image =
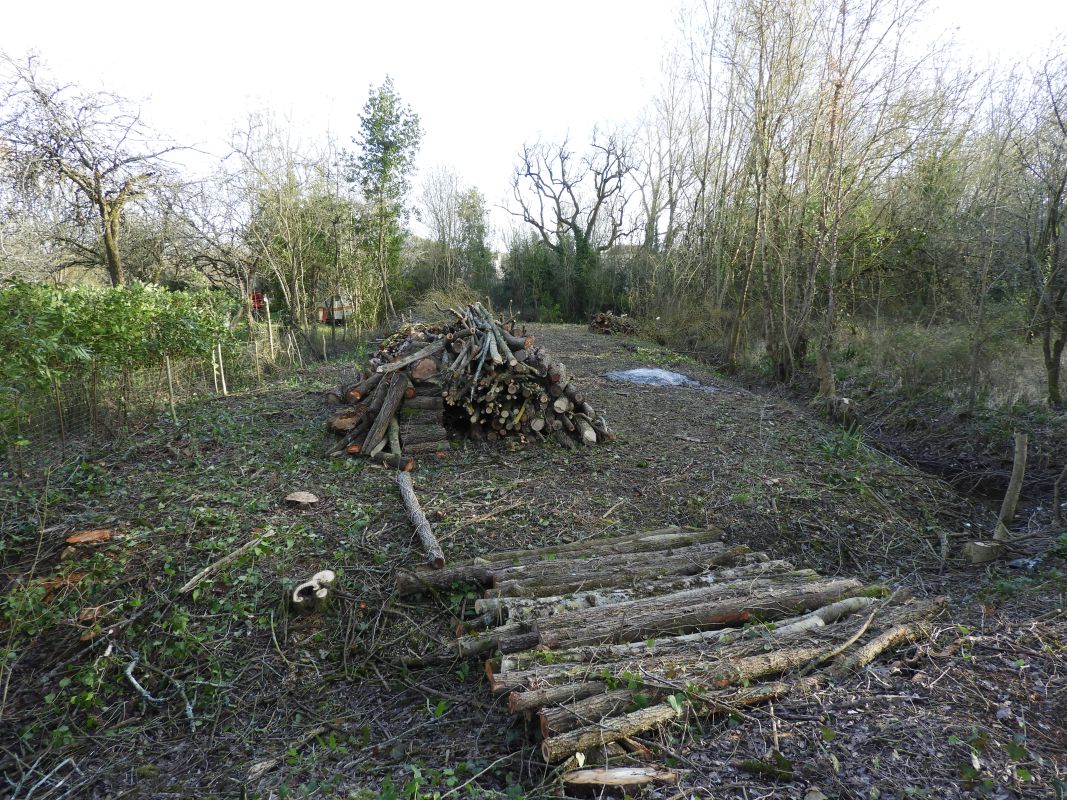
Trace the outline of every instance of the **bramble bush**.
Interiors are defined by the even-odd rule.
[[[59,286],[15,280],[0,287],[0,448],[26,443],[17,432],[26,405],[57,391],[62,382],[91,370],[103,380],[136,369],[161,365],[165,358],[208,357],[213,346],[230,338],[226,322],[229,299],[222,293],[210,291],[170,291],[157,286],[136,283],[120,287]]]

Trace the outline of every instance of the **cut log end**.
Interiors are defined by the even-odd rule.
[[[295,491],[286,496],[285,501],[290,506],[301,508],[309,508],[319,502],[319,498],[315,495],[309,492],[303,491]]]

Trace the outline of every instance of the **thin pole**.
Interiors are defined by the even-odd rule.
[[[216,353],[215,348],[212,348],[211,353],[212,374],[215,393],[219,394],[218,367],[216,360]]]
[[[257,380],[260,385],[262,385],[263,380],[259,348],[258,339],[253,339],[254,353],[254,357],[257,375]]]
[[[288,335],[295,351],[298,362],[301,367],[305,366],[299,344],[294,332],[289,329]]]
[[[270,309],[269,298],[264,295],[264,305],[266,312],[270,349],[270,357],[273,362],[275,359],[275,346],[273,329]]]
[[[176,426],[178,423],[178,419],[176,413],[175,399],[171,361],[169,356],[165,356],[165,360],[168,382],[168,387],[170,407],[173,420]]]
[[[223,353],[221,343],[217,344],[218,354],[218,360],[223,396],[228,396],[226,381],[223,363]]]
[[[324,362],[328,362],[327,355],[326,338],[324,334],[321,334],[322,343],[323,359]]]

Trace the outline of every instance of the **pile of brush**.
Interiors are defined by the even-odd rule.
[[[610,311],[595,314],[588,325],[591,332],[607,335],[636,335],[638,331],[637,321],[626,315],[617,315]]]
[[[543,441],[550,437],[571,449],[577,441],[587,445],[615,438],[605,422],[569,378],[563,363],[551,362],[545,350],[514,321],[497,321],[481,304],[475,303],[462,310],[446,309],[453,319],[431,325],[408,325],[384,341],[360,380],[327,393],[328,402],[346,405],[332,416],[328,425],[344,438],[334,452],[365,456],[407,471],[414,467],[413,454],[446,451],[450,433],[492,441],[506,437]]]

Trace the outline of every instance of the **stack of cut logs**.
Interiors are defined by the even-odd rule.
[[[482,655],[492,692],[507,695],[510,712],[539,720],[542,756],[552,764],[583,752],[578,762],[626,754],[630,759],[648,750],[632,737],[692,714],[715,714],[812,689],[822,682],[866,665],[885,650],[922,638],[942,606],[941,600],[920,602],[845,578],[824,579],[813,571],[723,542],[720,531],[667,529],[608,539],[595,539],[536,550],[521,550],[442,570],[399,572],[396,585],[401,595],[468,584],[485,591],[457,632],[455,656]]]
[[[626,315],[617,315],[610,311],[597,313],[593,316],[588,326],[591,332],[609,335],[635,335],[638,331],[638,326],[634,319]]]
[[[345,405],[330,418],[329,427],[344,438],[334,452],[366,456],[404,470],[414,467],[413,455],[447,450],[449,430],[490,441],[509,436],[544,441],[547,436],[572,449],[577,441],[589,445],[614,438],[605,421],[588,402],[561,363],[550,362],[546,351],[514,323],[498,321],[477,302],[462,310],[448,309],[453,319],[433,325],[409,325],[383,342],[359,380],[327,393],[328,402]]]

